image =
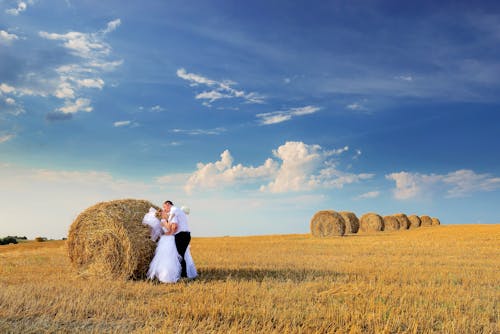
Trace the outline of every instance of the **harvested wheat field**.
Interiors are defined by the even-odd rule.
[[[442,225],[427,229],[416,229],[400,232],[354,234],[343,237],[317,238],[310,235],[286,235],[247,237],[193,238],[192,253],[201,275],[197,280],[168,285],[139,280],[100,280],[77,275],[69,260],[64,241],[59,241],[0,246],[0,333],[74,332],[83,333],[192,333],[218,332],[225,333],[328,333],[499,333],[500,267],[500,225],[479,225],[457,226]]]

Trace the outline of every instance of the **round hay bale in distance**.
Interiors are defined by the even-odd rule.
[[[359,220],[356,215],[352,212],[346,211],[342,211],[338,213],[342,216],[346,225],[346,233],[357,233],[359,229]]]
[[[150,238],[150,232],[148,227],[142,224],[142,219],[151,207],[158,208],[147,200],[125,199],[98,203],[88,208],[78,215],[70,227],[67,242],[68,255],[73,265],[82,274],[110,279],[125,279],[145,277],[148,268],[155,251],[156,245]]]
[[[407,217],[409,218],[408,219],[410,223],[409,229],[410,228],[411,229],[417,228],[421,226],[421,222],[420,218],[416,215],[411,215]]]
[[[392,215],[398,219],[400,225],[400,229],[405,230],[409,228],[411,223],[405,213],[397,213],[397,214]]]
[[[432,226],[436,226],[441,225],[441,223],[439,219],[434,217],[431,218],[432,222]]]
[[[421,217],[420,215],[421,225],[422,226],[432,226],[432,218],[430,216],[426,215],[422,215]]]
[[[388,215],[383,217],[384,225],[384,231],[391,231],[398,230],[400,229],[400,225],[399,221],[396,217],[391,215]]]
[[[346,226],[345,222],[341,215],[337,212],[332,210],[323,210],[315,213],[310,222],[310,227],[312,235],[316,237],[342,236],[345,234]]]
[[[384,223],[383,218],[379,215],[375,213],[366,213],[361,217],[360,221],[360,225],[359,232],[372,232],[383,231],[384,229]]]

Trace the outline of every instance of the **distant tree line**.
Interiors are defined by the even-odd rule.
[[[23,236],[24,237],[14,236],[6,236],[8,237],[0,238],[0,245],[15,244],[19,243],[18,242],[18,240],[27,240],[27,237]]]

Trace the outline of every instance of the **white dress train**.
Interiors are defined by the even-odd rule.
[[[143,223],[151,227],[151,238],[154,242],[159,238],[155,252],[155,254],[150,264],[147,276],[150,279],[158,278],[158,280],[164,283],[175,283],[180,279],[181,273],[181,256],[178,254],[175,242],[175,237],[172,235],[165,235],[160,221],[155,214],[156,210],[154,208],[150,208],[149,212],[144,216]],[[190,247],[189,245],[184,256],[186,263],[187,275],[190,279],[197,277],[197,271],[190,251]]]

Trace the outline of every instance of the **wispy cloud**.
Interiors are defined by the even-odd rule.
[[[59,66],[54,69],[55,77],[51,82],[56,84],[50,94],[64,101],[64,106],[59,108],[54,112],[69,113],[74,113],[82,111],[89,112],[93,110],[90,97],[84,96],[88,89],[95,89],[102,90],[105,85],[105,82],[102,77],[103,72],[113,70],[122,64],[123,60],[109,60],[112,48],[105,40],[107,34],[117,29],[121,23],[120,18],[107,23],[106,28],[98,32],[88,33],[71,31],[67,33],[63,34],[40,31],[39,36],[47,40],[60,41],[64,49],[82,61]],[[57,120],[59,117],[48,117],[48,119]]]
[[[357,199],[369,199],[376,198],[380,196],[380,191],[371,191],[362,194],[354,198]]]
[[[224,128],[218,127],[220,128],[208,129],[181,129],[175,128],[177,129],[172,129],[171,132],[176,133],[190,135],[218,135],[226,131],[226,129]]]
[[[124,120],[122,121],[117,121],[113,123],[113,126],[116,127],[135,127],[139,126],[139,123],[129,120]]]
[[[21,13],[25,11],[28,7],[27,2],[22,1],[18,1],[17,3],[17,7],[8,9],[5,10],[6,13],[15,16],[17,16]],[[33,4],[33,1],[28,1],[28,3]]]
[[[4,143],[14,138],[16,136],[13,134],[3,134],[5,135],[0,135],[0,144]]]
[[[315,113],[321,109],[320,107],[308,105],[310,106],[306,106],[297,108],[292,108],[287,110],[271,112],[267,113],[261,113],[256,115],[261,125],[268,125],[275,124],[283,122],[288,121],[297,116],[301,116]]]
[[[195,99],[203,101],[202,105],[209,106],[214,102],[221,99],[238,99],[246,103],[264,103],[264,97],[257,93],[253,92],[248,93],[244,91],[233,88],[236,84],[234,81],[229,80],[219,81],[211,79],[195,73],[189,73],[183,68],[179,68],[176,73],[178,77],[189,82],[191,87],[205,86],[210,89],[196,94]]]
[[[412,82],[413,81],[413,77],[410,75],[398,75],[400,76],[397,76],[394,78],[402,81]]]
[[[495,177],[489,174],[478,174],[471,170],[462,169],[446,174],[425,174],[405,172],[394,173],[386,175],[387,179],[395,181],[396,187],[393,192],[396,199],[404,200],[414,198],[430,196],[442,189],[446,189],[446,197],[465,197],[475,192],[486,191],[492,191],[500,188],[500,177]]]
[[[273,151],[274,158],[268,158],[261,166],[245,166],[241,164],[234,165],[232,156],[229,150],[225,150],[218,161],[207,163],[199,163],[196,171],[189,178],[185,186],[186,192],[191,192],[196,189],[211,189],[224,186],[236,186],[240,184],[257,183],[261,192],[280,193],[306,191],[323,188],[342,188],[344,185],[371,178],[373,174],[356,174],[343,172],[337,169],[334,162],[331,158],[334,155],[339,155],[346,151],[346,148],[335,150],[324,150],[318,145],[308,145],[302,142],[287,142]]]

